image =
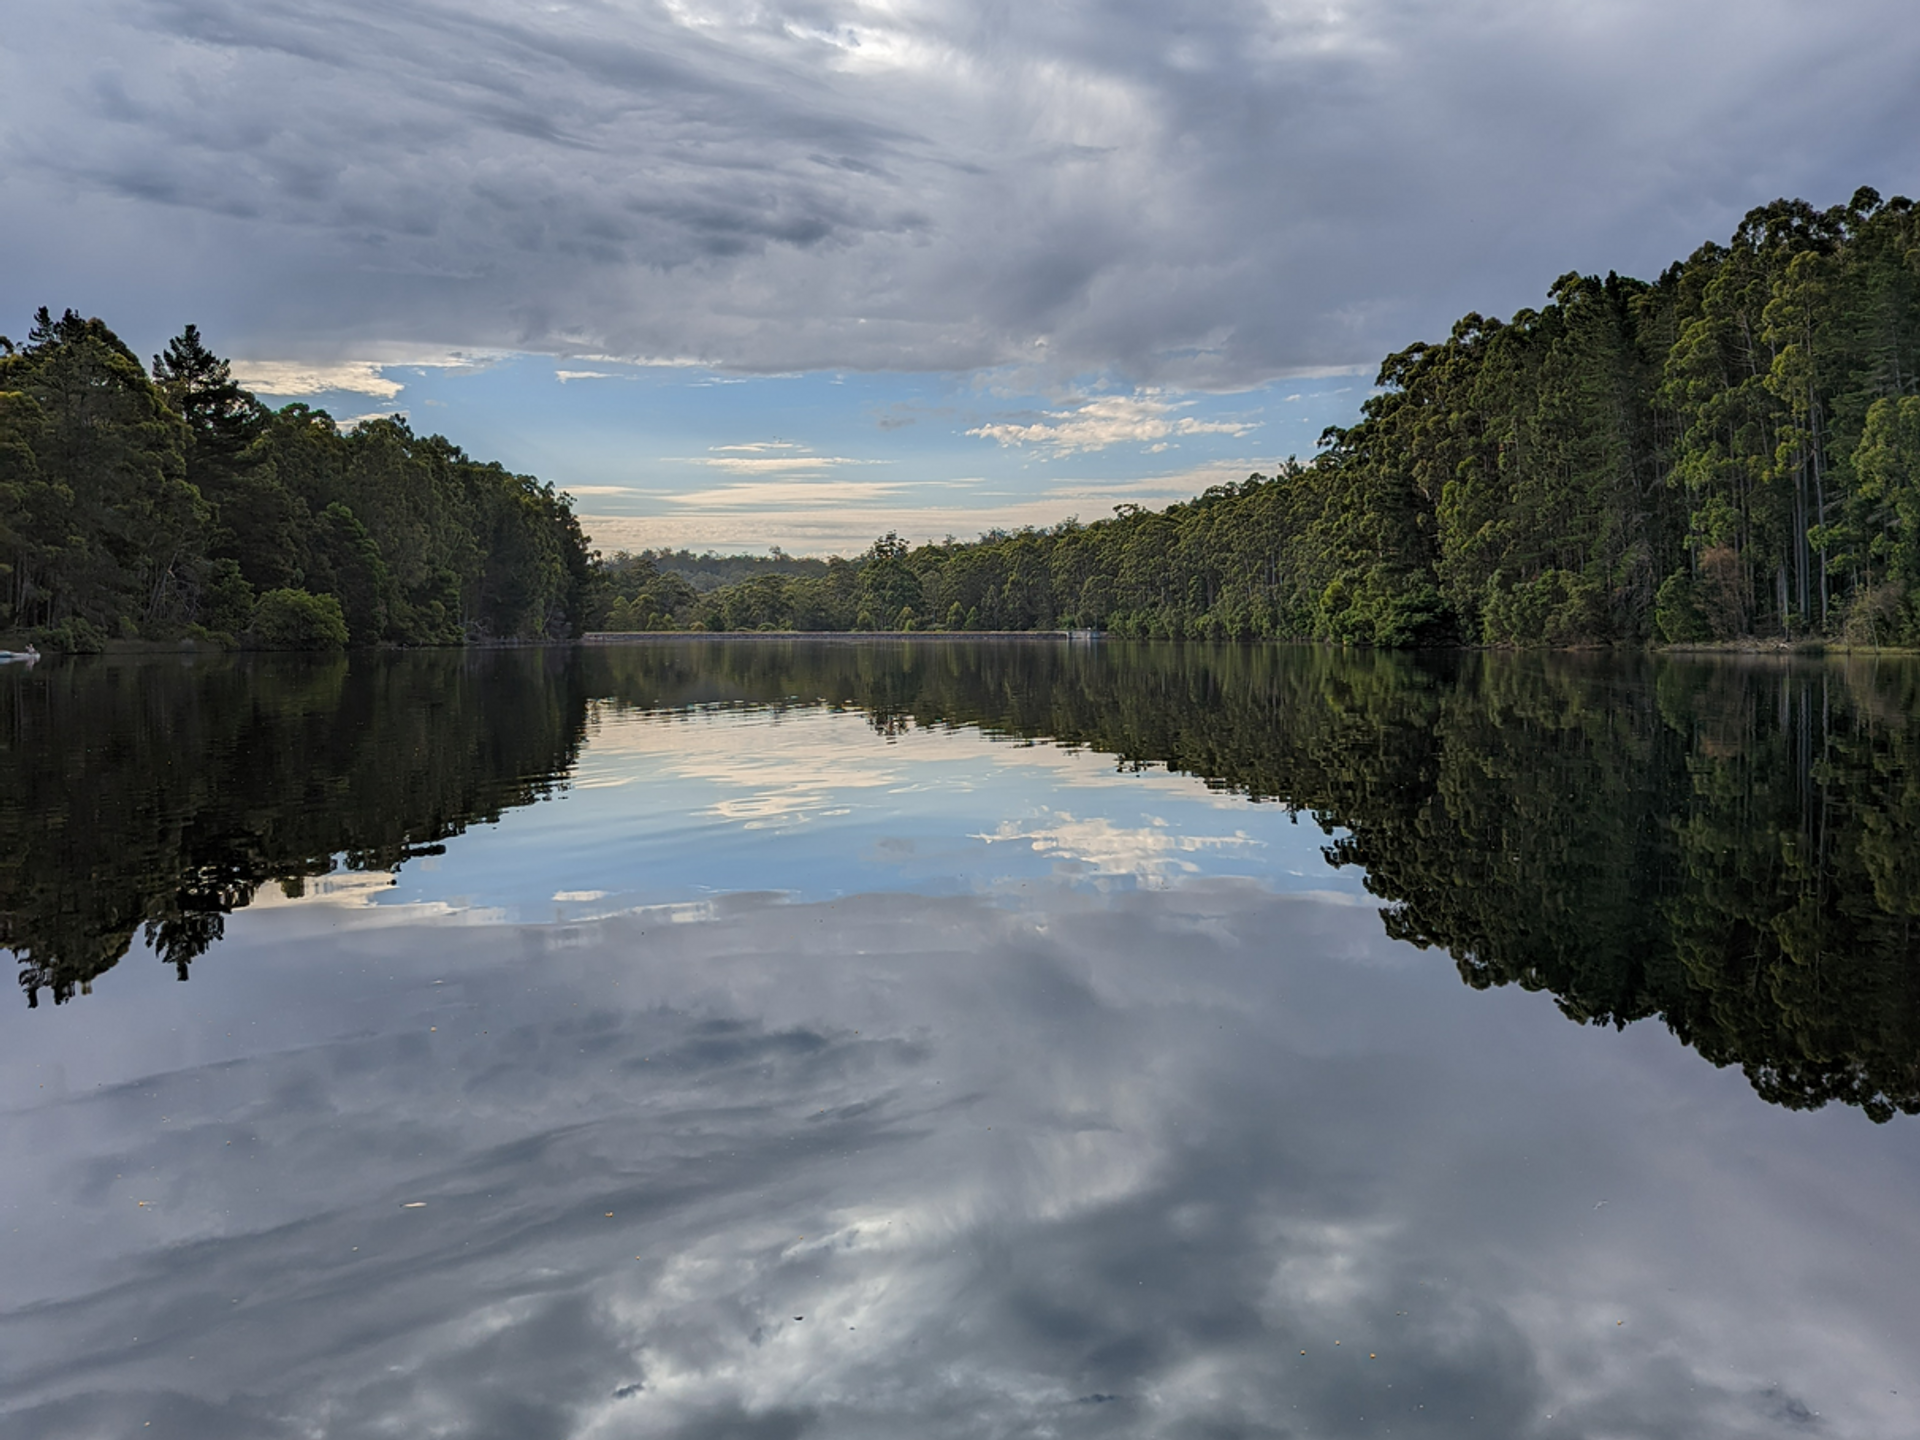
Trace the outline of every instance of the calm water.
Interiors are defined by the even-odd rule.
[[[21,991],[0,1013],[0,1436],[242,1437],[1727,1436],[1920,1434],[1920,737],[1917,666],[1398,656],[1200,647],[765,643],[332,660],[84,662],[0,671],[0,940],[16,955]]]

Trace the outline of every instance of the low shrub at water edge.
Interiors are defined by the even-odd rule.
[[[302,589],[284,588],[267,592],[257,602],[244,641],[250,649],[297,651],[321,651],[345,649],[349,633],[340,603],[335,595],[315,595]]]

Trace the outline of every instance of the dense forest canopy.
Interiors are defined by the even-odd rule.
[[[1651,282],[1567,274],[1553,284],[1547,305],[1503,321],[1468,314],[1446,339],[1388,356],[1358,424],[1326,432],[1318,455],[1156,512],[1122,504],[1112,519],[909,548],[891,535],[863,556],[804,576],[770,569],[705,593],[664,557],[647,557],[612,577],[618,601],[602,622],[612,629],[1023,630],[1086,625],[1132,636],[1320,639],[1391,647],[1417,644],[1566,645],[1833,635],[1861,644],[1920,643],[1920,211],[1862,189],[1843,207],[1781,201],[1750,212],[1727,245],[1707,244]]]
[[[472,459],[441,436],[416,436],[401,418],[373,419],[344,432],[325,412],[296,404],[271,412],[235,382],[191,325],[147,368],[101,321],[41,309],[22,346],[0,336],[0,633],[56,649],[91,650],[112,639],[246,641],[268,648],[335,648],[342,644],[456,644],[479,638],[563,638],[583,629],[599,581],[569,501],[546,484]]]

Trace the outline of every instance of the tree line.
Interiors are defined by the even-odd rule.
[[[55,649],[93,651],[114,640],[245,642],[269,648],[457,644],[476,639],[557,638],[579,633],[602,586],[568,497],[532,478],[472,459],[443,437],[415,435],[404,418],[380,418],[344,430],[325,412],[298,403],[272,411],[241,387],[191,324],[147,368],[101,320],[39,310],[23,345],[0,336],[0,633]]]
[[[652,558],[613,576],[610,629],[1027,630],[1087,626],[1126,636],[1317,639],[1386,647],[1429,645],[1559,646],[1835,636],[1860,644],[1920,644],[1920,211],[1862,188],[1848,204],[1823,210],[1785,199],[1749,212],[1727,244],[1706,244],[1653,281],[1565,274],[1543,305],[1503,321],[1469,313],[1440,344],[1419,343],[1386,358],[1357,424],[1326,431],[1317,454],[1158,511],[1122,504],[1111,519],[910,547],[894,536],[813,576],[768,572],[704,593]]]

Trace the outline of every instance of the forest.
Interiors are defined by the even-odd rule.
[[[326,412],[298,404],[272,411],[238,385],[190,324],[147,368],[102,321],[40,309],[23,345],[0,336],[0,643],[90,652],[116,642],[190,641],[271,649],[313,649],[571,637],[584,628],[602,583],[568,498],[534,479],[471,459],[442,436],[416,436],[403,418],[374,419],[343,430]]]
[[[1028,630],[1086,626],[1129,637],[1312,639],[1390,648],[1427,645],[1565,646],[1829,638],[1856,645],[1920,644],[1920,217],[1911,201],[1860,189],[1848,204],[1823,210],[1785,199],[1749,212],[1727,245],[1708,243],[1652,281],[1565,274],[1544,304],[1503,321],[1469,313],[1442,343],[1419,343],[1386,358],[1358,423],[1325,432],[1318,453],[1157,512],[1123,504],[1107,519],[915,547],[890,534],[862,556],[799,575],[774,568],[704,591],[668,556],[620,557],[603,626],[613,630]]]
[[[261,405],[189,326],[147,369],[101,321],[41,310],[22,346],[0,337],[0,642],[70,650],[185,639],[268,648],[443,644],[631,631],[1024,631],[1090,627],[1124,637],[1317,640],[1371,646],[1563,647],[1784,640],[1890,646],[1920,645],[1920,211],[1863,188],[1843,207],[1782,200],[1749,212],[1727,244],[1707,243],[1652,281],[1566,274],[1543,305],[1504,321],[1468,314],[1442,343],[1418,343],[1386,359],[1357,423],[1325,432],[1317,453],[1158,511],[1122,504],[1110,518],[914,546],[892,533],[850,560],[647,552],[603,560],[591,551],[566,496],[390,418],[342,429],[322,410]]]

